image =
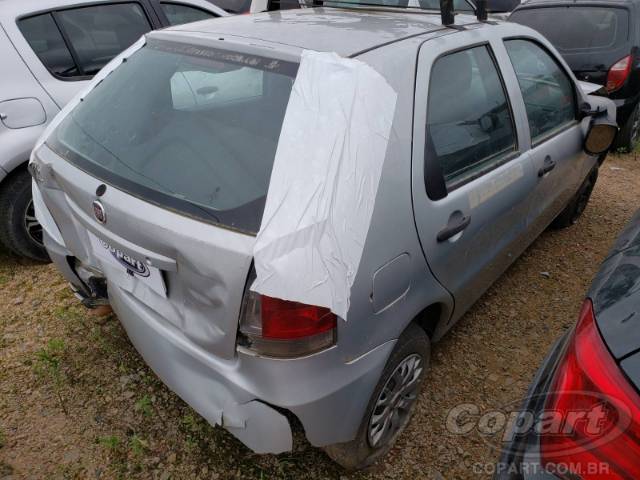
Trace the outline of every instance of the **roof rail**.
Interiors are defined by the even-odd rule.
[[[479,22],[486,22],[488,17],[487,8],[487,0],[475,0],[476,8],[476,17]]]
[[[455,28],[455,12],[453,2],[453,0],[440,0],[440,5],[441,21],[444,26]],[[476,17],[479,22],[487,22],[488,17],[487,6],[487,0],[474,0]]]
[[[453,0],[440,0],[440,5],[441,21],[444,26],[452,26],[455,22],[455,16],[454,9]]]

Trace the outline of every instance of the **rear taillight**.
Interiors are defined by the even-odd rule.
[[[632,56],[628,55],[615,63],[608,71],[606,82],[606,90],[610,93],[619,89],[623,86],[627,79],[631,70],[632,62]]]
[[[325,349],[335,344],[336,338],[337,317],[329,309],[270,297],[246,290],[239,326],[241,337],[239,344],[261,355],[286,358],[305,356]]]
[[[540,437],[542,463],[563,478],[590,480],[595,479],[640,479],[640,397],[624,376],[605,345],[597,328],[591,301],[585,300],[578,323],[556,372],[552,388],[545,405],[545,415],[562,419],[562,427]]]

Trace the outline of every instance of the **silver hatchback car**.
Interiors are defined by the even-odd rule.
[[[58,116],[32,154],[33,196],[49,255],[87,307],[109,302],[141,355],[163,381],[212,424],[220,424],[256,452],[282,452],[292,449],[291,415],[298,418],[310,443],[324,448],[332,458],[347,468],[366,467],[386,452],[408,422],[428,366],[431,343],[437,341],[547,226],[570,226],[584,210],[615,129],[615,109],[607,99],[588,96],[556,51],[541,35],[521,25],[479,21],[473,16],[457,15],[455,25],[443,25],[439,14],[407,9],[353,7],[308,9],[228,18],[152,32],[106,67],[88,88]]]

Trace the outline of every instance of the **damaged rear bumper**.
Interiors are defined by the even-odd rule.
[[[142,305],[129,294],[110,283],[109,288],[111,304],[122,323],[131,341],[147,363],[164,383],[210,423],[223,426],[256,453],[279,453],[292,450],[292,435],[290,426],[286,417],[266,404],[252,398],[250,394],[229,382],[221,372],[233,377],[237,362],[216,362],[199,353],[167,323],[157,321],[153,312]]]
[[[307,438],[312,445],[321,446],[350,441],[355,437],[370,397],[396,341],[386,342],[356,359],[346,359],[337,347],[307,357],[285,360],[261,357],[239,352],[231,360],[217,357],[189,340],[178,328],[114,283],[107,280],[110,303],[135,347],[151,368],[164,383],[210,423],[222,426],[257,453],[281,453],[292,449],[292,433],[289,421],[281,411],[287,410],[295,415],[303,426]],[[59,244],[47,230],[56,229],[54,225],[44,225],[45,244],[53,261],[81,297],[87,289],[71,267],[70,259],[73,255],[64,244]]]
[[[287,417],[238,388],[230,388],[229,383],[215,368],[211,361],[201,354],[177,331],[171,331],[170,325],[157,320],[155,313],[142,305],[127,293],[113,284],[108,284],[110,303],[126,331],[132,343],[147,363],[164,383],[210,423],[223,426],[250,448],[258,453],[280,453],[292,449],[292,433]],[[73,293],[86,305],[90,297],[86,287],[71,267],[68,259],[73,255],[64,246],[59,244],[47,233],[45,226],[44,240],[51,259],[69,282]],[[222,371],[234,371],[234,365],[229,361],[223,365]]]

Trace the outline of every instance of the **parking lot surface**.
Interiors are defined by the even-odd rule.
[[[79,305],[54,267],[26,263],[0,252],[0,478],[178,478],[403,478],[458,479],[488,478],[500,452],[494,446],[496,437],[487,437],[471,421],[469,433],[461,434],[446,424],[460,405],[472,405],[481,413],[519,404],[534,373],[553,341],[575,322],[585,291],[616,236],[640,204],[640,157],[633,155],[610,155],[603,166],[592,200],[580,222],[567,230],[545,232],[433,350],[432,365],[413,420],[388,457],[369,471],[348,475],[298,435],[294,453],[266,457],[253,454],[225,430],[209,426],[155,377],[132,347],[116,318],[91,315]]]

